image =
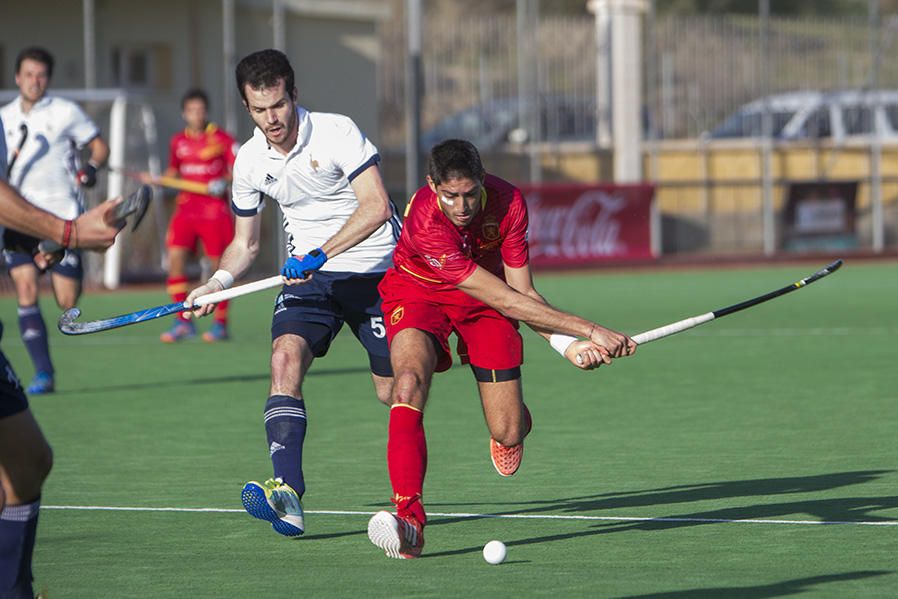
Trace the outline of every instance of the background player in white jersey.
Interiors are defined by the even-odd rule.
[[[0,597],[32,599],[32,555],[35,542],[42,485],[52,465],[52,451],[31,412],[21,385],[4,354],[0,350]],[[5,182],[7,152],[4,138],[0,135],[0,227],[11,227],[39,238],[52,240],[66,247],[105,249],[113,243],[118,227],[114,223],[113,209],[119,202],[107,202],[80,216],[76,221],[61,219],[30,204]],[[39,254],[38,261],[50,259],[47,254]],[[0,337],[4,328],[0,321]],[[0,117],[0,130],[4,123]]]
[[[54,64],[53,58],[45,49],[34,47],[21,51],[17,57],[15,81],[21,95],[1,109],[10,168],[4,169],[10,183],[30,202],[62,219],[74,219],[84,210],[79,186],[95,186],[97,169],[105,163],[110,152],[97,127],[74,102],[46,94]],[[34,365],[36,373],[27,391],[32,394],[52,392],[54,388],[54,369],[50,358],[46,328],[38,302],[38,277],[41,272],[33,261],[40,239],[8,229],[3,239],[5,261],[16,288],[20,333]],[[56,302],[62,310],[74,307],[80,297],[83,272],[80,253],[68,250],[62,259],[50,268]],[[86,147],[90,153],[89,162],[79,170],[76,151]]]
[[[245,106],[257,127],[253,135],[239,150],[233,172],[232,209],[236,214],[235,237],[222,256],[219,269],[207,284],[193,291],[186,300],[226,288],[246,271],[258,252],[263,196],[275,200],[283,212],[290,256],[281,271],[287,282],[276,302],[272,327],[271,387],[263,415],[275,477],[263,483],[247,482],[241,498],[247,511],[255,517],[271,522],[274,529],[285,536],[298,536],[305,530],[300,499],[305,490],[302,468],[302,448],[306,430],[306,409],[300,386],[314,358],[323,356],[345,321],[367,351],[377,398],[387,404],[393,383],[377,285],[388,268],[400,227],[380,176],[378,151],[348,116],[310,112],[297,105],[293,70],[283,52],[263,50],[245,57],[237,66],[235,78]],[[196,310],[201,316],[212,312],[212,305]]]

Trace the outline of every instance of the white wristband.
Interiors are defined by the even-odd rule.
[[[558,334],[551,334],[549,338],[549,342],[552,348],[556,350],[560,354],[564,356],[566,351],[570,345],[578,340],[576,337]]]
[[[234,282],[234,276],[229,272],[225,270],[218,270],[212,275],[210,280],[214,280],[218,282],[221,286],[223,291],[231,288]]]

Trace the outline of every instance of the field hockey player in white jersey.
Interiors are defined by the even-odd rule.
[[[20,91],[19,97],[0,109],[8,152],[8,167],[5,171],[9,182],[31,203],[63,219],[75,219],[84,209],[80,188],[95,186],[97,171],[108,159],[109,149],[96,126],[75,102],[46,94],[54,64],[53,56],[43,48],[33,47],[22,50],[16,60],[15,82]],[[46,326],[38,302],[38,278],[42,271],[35,263],[39,239],[17,231],[7,230],[3,235],[4,257],[16,290],[20,334],[34,365],[35,375],[27,390],[31,394],[49,393],[55,390],[54,369],[50,356]],[[62,259],[49,268],[56,302],[63,311],[74,307],[81,295],[83,272],[80,252],[68,249]],[[79,166],[77,154],[83,147],[89,151],[89,161],[83,167]]]
[[[243,487],[242,500],[248,514],[271,523],[275,531],[286,536],[301,536],[305,528],[300,500],[305,490],[302,466],[302,451],[306,430],[306,408],[302,391],[303,380],[315,357],[323,357],[343,324],[347,324],[367,351],[377,398],[385,404],[389,401],[393,380],[377,285],[391,264],[400,225],[380,176],[378,151],[348,116],[307,111],[298,105],[293,70],[285,54],[275,50],[263,50],[246,56],[236,67],[237,84],[246,109],[257,127],[252,138],[239,149],[233,171],[232,208],[236,215],[235,236],[221,258],[220,268],[206,284],[188,294],[187,300],[227,288],[246,271],[260,249],[260,212],[265,197],[277,202],[283,212],[289,257],[281,271],[286,283],[275,304],[272,327],[271,385],[263,417],[275,476],[263,483],[250,481]],[[212,313],[212,305],[196,309],[197,316]]]

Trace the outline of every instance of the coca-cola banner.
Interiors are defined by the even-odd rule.
[[[585,266],[599,263],[652,259],[651,221],[654,187],[645,184],[618,185],[544,184],[520,186],[528,204],[530,254],[531,264],[535,267]]]

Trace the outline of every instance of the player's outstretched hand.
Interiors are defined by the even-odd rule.
[[[327,262],[327,257],[321,249],[317,248],[304,255],[298,256],[292,256],[288,258],[281,270],[280,273],[284,278],[286,284],[291,285],[299,284],[307,282],[313,272],[318,270]]]
[[[75,220],[70,245],[72,247],[91,250],[105,250],[113,244],[116,236],[124,224],[118,220],[115,214],[115,208],[123,201],[120,197],[102,203],[81,215]]]
[[[598,346],[591,341],[587,340],[578,340],[570,344],[564,353],[564,357],[575,366],[583,370],[592,370],[597,368],[604,363],[603,354],[608,352],[603,348]]]
[[[213,279],[210,279],[207,283],[191,291],[184,302],[191,306],[195,300],[200,297],[212,293],[218,292],[223,290],[222,285]],[[195,310],[184,312],[189,317],[203,317],[213,312],[216,304],[208,304],[194,309]]]
[[[635,353],[637,344],[628,336],[595,324],[590,335],[590,340],[598,346],[607,350],[608,355],[603,354],[603,362],[610,364],[612,358],[627,356],[631,355]]]

